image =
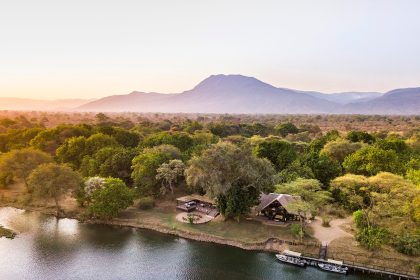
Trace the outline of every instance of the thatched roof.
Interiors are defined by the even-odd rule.
[[[262,193],[260,197],[260,204],[256,207],[256,211],[259,212],[266,208],[267,207],[272,203],[277,200],[281,205],[281,206],[285,208],[288,213],[297,215],[298,213],[291,211],[289,207],[288,208],[289,203],[294,202],[298,200],[302,200],[300,196],[294,196],[286,194],[282,194],[274,193],[264,194]]]

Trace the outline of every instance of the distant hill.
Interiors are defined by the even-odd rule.
[[[383,93],[375,92],[345,92],[328,94],[313,92],[308,92],[308,94],[320,98],[333,102],[341,104],[346,104],[356,102],[363,102],[368,101],[374,99],[383,95]]]
[[[126,111],[140,112],[201,113],[222,113],[303,114],[355,114],[420,114],[418,90],[414,89],[398,89],[385,94],[376,92],[347,92],[331,94],[309,91],[302,91],[284,88],[278,88],[263,82],[255,78],[238,75],[212,75],[190,90],[181,93],[169,94],[134,92],[127,95],[118,95],[106,97],[80,106],[78,110],[87,111],[119,112]]]
[[[254,114],[404,114],[420,114],[420,88],[410,88],[393,90],[384,94],[376,92],[348,92],[329,94],[312,91],[302,91],[291,89],[274,87],[255,78],[238,75],[212,75],[201,82],[191,90],[173,94],[149,93],[134,91],[129,94],[108,96],[97,100],[83,100],[79,99],[50,101],[10,98],[0,98],[0,110],[80,111],[103,112],[157,112],[180,113],[226,113],[237,114],[241,113]]]
[[[88,100],[82,99],[73,99],[51,100],[40,100],[32,99],[18,98],[0,97],[0,110],[10,110],[33,111],[64,111],[71,110],[89,102],[93,101],[92,99]]]
[[[416,115],[420,114],[420,87],[415,88],[407,88],[397,89],[390,91],[379,97],[365,102],[357,102],[351,103],[347,105],[343,109],[343,113],[375,114],[396,114],[405,115],[416,114]]]
[[[83,105],[79,109],[85,111],[120,111],[190,113],[285,113],[320,113],[332,111],[337,104],[310,95],[305,93],[287,89],[277,88],[251,77],[247,77],[239,75],[213,75],[203,81],[191,90],[176,94],[165,94],[133,92],[127,95],[111,96]]]

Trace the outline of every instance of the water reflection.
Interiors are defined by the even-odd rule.
[[[353,275],[346,277],[322,272],[313,268],[302,269],[275,262],[272,254],[250,252],[231,247],[214,244],[189,241],[184,239],[151,231],[95,225],[81,224],[74,220],[68,219],[58,220],[52,217],[10,208],[0,208],[0,223],[21,233],[15,240],[0,239],[0,279],[40,279],[44,280],[71,279],[164,279],[168,280],[175,279],[189,280],[226,279],[232,280],[271,279],[344,279],[349,280],[364,279]]]

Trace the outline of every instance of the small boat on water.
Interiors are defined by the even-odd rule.
[[[300,267],[304,267],[306,266],[306,262],[303,260],[297,257],[288,256],[283,254],[276,254],[276,258],[280,261],[286,263],[292,264]]]
[[[348,268],[340,265],[327,263],[318,263],[318,267],[322,269],[323,270],[336,273],[343,274],[347,274],[348,270]]]

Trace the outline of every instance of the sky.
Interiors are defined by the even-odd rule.
[[[202,80],[213,74],[241,74],[254,77],[278,87],[328,92],[353,91],[387,91],[395,88],[420,86],[420,0],[354,0],[348,1],[326,0],[257,0],[253,1],[241,0],[152,0],[148,1],[76,0],[68,1],[46,0],[0,0],[0,97],[16,97],[46,99],[81,98],[96,98],[116,94],[125,94],[135,90],[149,92],[175,93],[190,89]]]

